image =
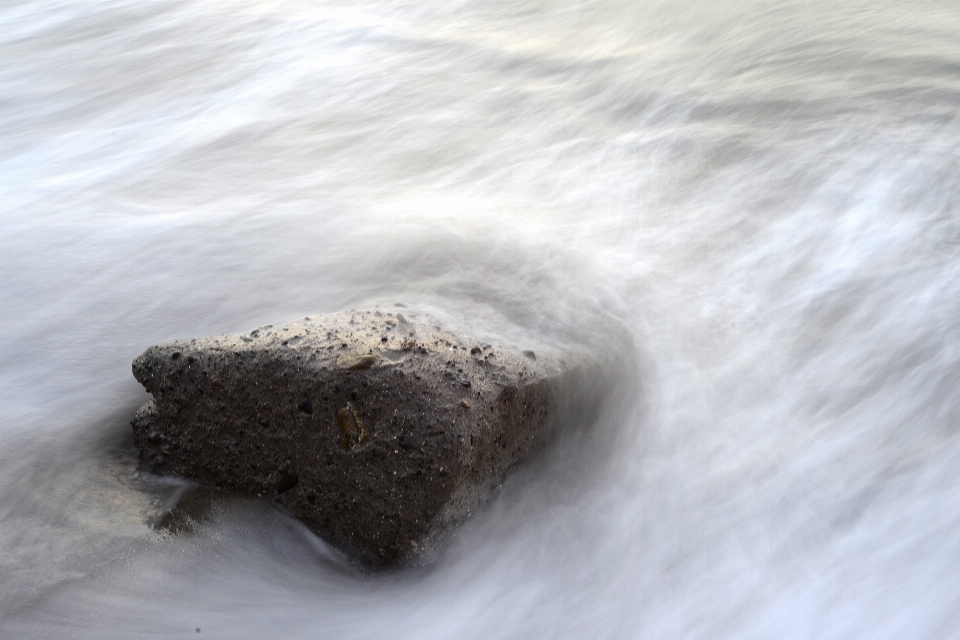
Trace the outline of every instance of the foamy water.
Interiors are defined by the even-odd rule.
[[[0,265],[0,407],[0,636],[14,638],[811,638],[960,638],[960,44],[960,6],[955,2],[409,2],[71,2],[6,2],[0,12]],[[223,499],[186,531],[154,526],[185,487],[138,471],[128,421],[145,396],[130,374],[130,361],[154,342],[247,330],[312,314],[398,303],[431,311],[449,327],[485,335],[587,345],[606,365],[609,400],[597,422],[566,437],[508,480],[496,502],[466,525],[436,567],[390,574],[359,572],[268,502]]]

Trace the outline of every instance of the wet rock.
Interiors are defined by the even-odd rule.
[[[162,513],[153,524],[154,529],[173,534],[178,534],[193,531],[197,525],[206,519],[217,500],[231,499],[230,494],[226,494],[214,488],[193,486],[184,488],[177,497],[172,507]]]
[[[432,559],[453,527],[493,496],[508,470],[531,456],[556,432],[562,420],[597,398],[585,398],[580,381],[589,373],[585,360],[567,352],[562,361],[539,346],[537,358],[530,352],[467,341],[418,317],[374,311],[317,316],[279,327],[266,326],[244,335],[180,341],[151,347],[133,362],[133,374],[153,396],[132,419],[135,439],[143,464],[159,473],[181,476],[206,486],[273,497],[326,541],[372,565],[418,563]]]
[[[298,474],[294,471],[288,469],[280,480],[277,486],[277,494],[282,494],[287,492],[296,487],[299,481]]]

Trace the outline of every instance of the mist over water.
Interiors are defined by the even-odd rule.
[[[12,638],[880,638],[960,638],[960,118],[960,6],[953,0],[918,2],[265,2],[71,2],[6,2],[0,11],[0,407],[0,635]],[[156,526],[186,485],[139,472],[128,422],[145,395],[130,373],[130,360],[158,341],[244,331],[313,314],[399,303],[430,312],[449,328],[512,342],[583,346],[605,364],[608,400],[596,422],[566,436],[507,480],[497,501],[467,524],[436,567],[375,575],[358,570],[270,503],[224,497],[183,527]]]

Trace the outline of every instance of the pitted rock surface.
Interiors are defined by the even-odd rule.
[[[156,472],[184,477],[204,485],[264,496],[275,496],[292,514],[333,545],[372,565],[412,564],[431,559],[449,531],[494,494],[506,472],[538,450],[555,430],[572,379],[584,371],[576,359],[561,362],[549,354],[474,343],[426,322],[408,320],[402,314],[368,311],[316,316],[279,327],[267,326],[245,335],[178,341],[151,347],[133,362],[134,376],[154,397],[136,412],[132,425],[142,462]]]

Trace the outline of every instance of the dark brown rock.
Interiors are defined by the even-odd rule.
[[[422,562],[434,554],[448,531],[494,494],[506,472],[538,450],[555,430],[560,416],[569,409],[567,391],[585,368],[569,354],[563,363],[541,348],[536,353],[470,342],[423,322],[413,322],[401,315],[376,311],[343,313],[304,319],[281,327],[266,327],[245,335],[181,341],[151,347],[133,362],[133,374],[153,396],[133,417],[135,440],[144,464],[160,473],[177,475],[214,487],[273,497],[329,543],[373,565]]]

